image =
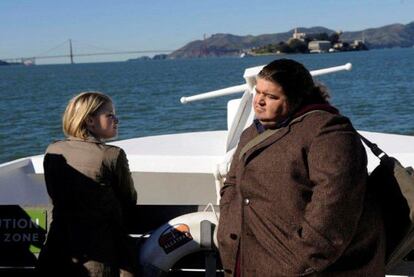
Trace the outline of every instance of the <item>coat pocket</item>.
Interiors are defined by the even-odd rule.
[[[327,267],[331,262],[333,260],[337,258],[338,252],[336,248],[332,246],[331,242],[311,226],[308,222],[304,220],[299,228],[296,230],[295,235],[292,239],[292,248],[298,255],[298,257],[302,262],[307,264],[317,271],[321,271]]]
[[[247,227],[254,238],[249,242],[248,240],[246,247],[253,249],[253,251],[257,252],[256,256],[263,261],[261,265],[262,269],[264,272],[268,271],[270,275],[275,276],[302,276],[311,274],[313,272],[309,267],[309,265],[298,259],[297,253],[294,252],[297,250],[292,248],[291,243],[294,231],[298,227],[295,225],[285,221],[276,214],[266,215],[264,213],[260,213],[251,207],[246,215],[248,216],[248,222]]]

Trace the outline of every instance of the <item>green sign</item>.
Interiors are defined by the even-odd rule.
[[[46,210],[42,209],[29,209],[25,211],[27,212],[27,213],[30,217],[32,222],[39,228],[40,227],[43,231],[44,229],[44,233],[37,232],[36,241],[41,243],[42,244],[44,243],[47,226],[47,214]],[[30,249],[31,253],[39,253],[40,251],[40,247],[35,245],[36,244],[31,244]]]
[[[39,253],[42,245],[45,239],[47,224],[47,213],[45,209],[39,208],[22,208],[16,205],[7,205],[5,206],[0,206],[0,244],[4,249],[20,251],[24,248],[28,249],[32,253]]]

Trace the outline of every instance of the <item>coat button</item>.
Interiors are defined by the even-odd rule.
[[[231,232],[230,237],[232,240],[236,240],[238,237],[236,234],[232,233]]]
[[[248,198],[245,198],[244,201],[244,203],[246,206],[249,205],[250,201]]]

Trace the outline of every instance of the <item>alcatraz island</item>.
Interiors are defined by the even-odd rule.
[[[293,34],[287,41],[288,42],[283,41],[276,44],[270,44],[263,46],[250,49],[242,53],[241,56],[248,55],[259,55],[276,53],[277,54],[286,53],[284,54],[293,53],[321,53],[345,51],[353,51],[368,50],[363,38],[360,40],[356,40],[349,42],[341,41],[340,37],[342,33],[341,31],[335,32],[329,35],[325,33],[308,34],[304,32],[298,32],[296,28]]]
[[[407,24],[397,23],[375,28],[364,29],[359,31],[336,31],[320,26],[307,28],[303,27],[295,28],[286,32],[269,34],[253,35],[246,35],[242,36],[238,35],[218,33],[210,36],[204,35],[203,39],[192,41],[168,55],[167,59],[229,56],[249,56],[282,53],[324,53],[348,51],[354,51],[370,49],[395,48],[413,47],[414,43],[414,21]]]

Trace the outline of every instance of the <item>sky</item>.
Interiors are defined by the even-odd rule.
[[[202,39],[216,33],[228,33],[238,35],[255,35],[285,32],[297,27],[323,26],[334,30],[355,31],[397,23],[406,24],[414,21],[414,0],[291,0],[287,1],[265,0],[151,0],[72,0],[68,1],[56,0],[0,0],[0,59],[65,54],[69,53],[69,39],[72,39],[73,53],[84,53],[118,51],[134,51],[175,50],[194,40]],[[144,54],[81,57],[75,57],[75,62],[90,62],[119,61],[137,57]],[[37,59],[36,64],[59,63],[69,63],[68,57],[58,59]],[[157,53],[147,53],[150,56]]]

